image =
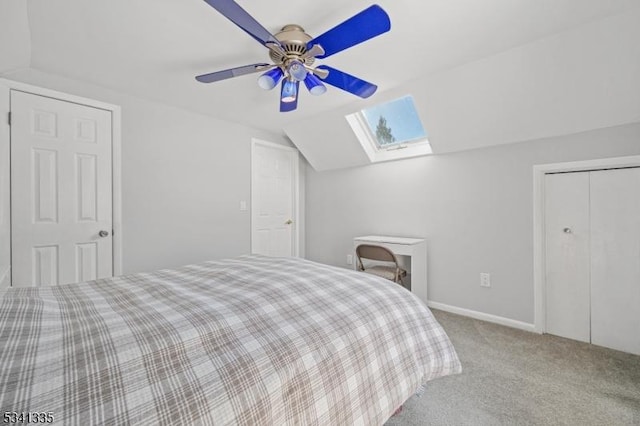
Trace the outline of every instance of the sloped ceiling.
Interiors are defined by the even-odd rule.
[[[267,50],[201,0],[28,0],[28,12],[31,29],[31,66],[36,69],[86,81],[130,94],[275,132],[292,129],[288,134],[297,145],[299,136],[308,139],[319,127],[338,124],[332,119],[337,111],[357,111],[367,103],[332,87],[320,98],[302,92],[298,111],[284,114],[278,111],[278,93],[262,91],[256,84],[257,74],[207,85],[195,82],[194,75],[268,60]],[[379,90],[370,102],[404,92],[410,87],[419,105],[429,105],[428,109],[438,111],[440,106],[420,96],[433,94],[432,75],[444,82],[448,72],[567,30],[638,8],[638,0],[427,0],[378,0],[379,4],[390,14],[393,29],[388,33],[327,59],[322,62],[378,84]],[[237,0],[240,4],[268,29],[276,33],[284,24],[299,23],[312,35],[317,35],[370,5],[369,0],[283,1]],[[438,136],[440,148],[444,153],[450,140],[453,150],[483,146],[490,137],[479,138],[480,142],[459,140],[461,135],[448,136],[442,133]],[[440,93],[436,98],[447,98]]]
[[[352,153],[360,145],[344,117],[365,106],[410,94],[414,96],[417,110],[423,121],[434,153],[444,153],[576,133],[640,121],[640,43],[640,9],[582,25],[573,29],[514,48],[504,52],[406,83],[380,94],[377,98],[324,112],[310,119],[285,126],[285,131],[317,171],[371,164],[362,151]]]

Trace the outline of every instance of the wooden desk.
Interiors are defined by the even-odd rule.
[[[397,256],[406,256],[410,258],[410,268],[409,272],[411,276],[411,291],[417,296],[426,304],[427,302],[427,253],[426,240],[419,238],[410,238],[387,236],[363,236],[354,238],[354,252],[356,247],[361,244],[368,244],[382,246],[387,248],[394,252]],[[354,268],[357,268],[357,258],[354,253]]]

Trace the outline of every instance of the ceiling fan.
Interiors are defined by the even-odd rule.
[[[286,25],[274,36],[233,0],[204,0],[211,6],[247,33],[257,41],[269,49],[269,55],[273,63],[258,63],[196,76],[197,81],[205,83],[215,82],[252,73],[264,71],[258,80],[259,87],[271,91],[281,80],[280,112],[294,111],[297,107],[300,82],[303,82],[312,95],[320,95],[326,92],[325,83],[366,99],[377,91],[376,85],[326,65],[312,67],[316,59],[323,59],[384,33],[390,30],[390,19],[386,12],[378,5],[371,6],[317,37],[311,37],[300,25]]]

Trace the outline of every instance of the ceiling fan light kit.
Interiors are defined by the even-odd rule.
[[[287,103],[296,101],[297,97],[297,88],[296,81],[292,79],[285,79],[282,86],[281,97],[281,102]]]
[[[356,95],[362,98],[367,98],[375,93],[377,86],[346,73],[324,65],[312,67],[317,59],[323,59],[384,33],[390,30],[390,19],[384,10],[378,5],[371,6],[317,37],[313,38],[299,25],[286,25],[274,36],[260,24],[233,0],[203,0],[268,49],[273,64],[258,63],[197,76],[196,81],[210,83],[266,70],[258,79],[258,85],[265,90],[272,90],[281,81],[280,112],[288,112],[296,109],[300,82],[303,81],[309,92],[315,96],[325,93],[327,84]]]
[[[303,81],[307,74],[307,71],[303,65],[299,60],[295,59],[288,59],[286,62],[286,67],[288,76],[293,79],[297,81]]]
[[[270,70],[261,75],[258,80],[258,83],[260,87],[266,90],[271,90],[277,85],[284,75],[284,74],[281,68],[277,67]]]
[[[321,81],[320,79],[311,73],[308,73],[304,80],[305,85],[310,93],[315,96],[323,95],[327,90],[325,85]]]

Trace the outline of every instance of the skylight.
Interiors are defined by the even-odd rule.
[[[420,119],[411,94],[401,98],[367,108],[346,116],[347,120],[371,162],[376,162],[393,160],[431,154],[432,152],[425,130]]]
[[[361,111],[375,140],[379,148],[384,148],[427,139],[427,135],[418,116],[412,96],[409,95],[383,104],[373,106]]]

